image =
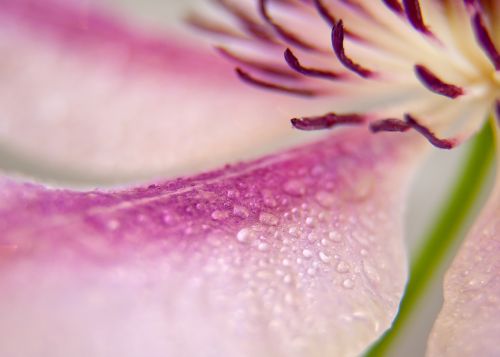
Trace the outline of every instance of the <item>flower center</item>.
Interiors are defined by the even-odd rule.
[[[241,2],[229,0],[217,0],[216,4],[231,15],[232,24],[224,25],[221,20],[211,21],[204,17],[191,17],[191,23],[204,30],[223,37],[225,45],[218,48],[222,55],[237,63],[236,73],[244,82],[266,89],[304,97],[327,97],[334,111],[327,113],[310,113],[314,116],[293,118],[292,123],[295,128],[303,130],[315,130],[331,128],[340,125],[365,125],[375,133],[384,131],[397,132],[416,130],[437,147],[451,149],[478,130],[500,97],[500,57],[498,40],[491,35],[499,27],[500,5],[491,0],[390,0],[377,1],[369,0],[348,1],[334,0],[260,0]],[[447,135],[449,139],[440,139],[441,135]]]

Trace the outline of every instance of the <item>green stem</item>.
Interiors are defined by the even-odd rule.
[[[489,171],[494,161],[495,149],[492,126],[486,124],[479,134],[474,138],[462,169],[448,199],[432,227],[426,236],[422,247],[416,256],[411,266],[409,280],[396,318],[392,326],[366,353],[365,357],[387,356],[388,350],[409,320],[431,283],[436,272],[442,263],[449,249],[456,243],[465,227],[466,223],[473,213],[473,209],[488,176]]]

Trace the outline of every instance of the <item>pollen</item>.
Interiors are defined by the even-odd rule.
[[[500,1],[491,0],[256,0],[215,0],[216,8],[212,15],[192,16],[189,20],[191,24],[217,38],[217,50],[235,64],[237,75],[246,83],[262,89],[303,97],[325,97],[331,105],[329,113],[317,113],[313,105],[310,112],[291,119],[292,126],[300,130],[323,130],[346,124],[365,126],[374,133],[416,131],[436,147],[449,150],[464,141],[476,132],[490,115],[499,115],[497,110],[500,97]]]

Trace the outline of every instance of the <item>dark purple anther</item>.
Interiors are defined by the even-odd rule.
[[[268,12],[267,7],[267,0],[259,0],[259,13],[266,23],[270,25],[281,38],[288,43],[309,51],[320,51],[316,47],[299,38],[294,34],[275,22]]]
[[[339,79],[340,75],[337,73],[330,71],[323,70],[312,68],[308,68],[301,65],[297,57],[293,53],[290,49],[286,49],[284,53],[284,57],[288,65],[294,70],[304,75],[314,77],[318,77],[328,79]]]
[[[222,47],[214,47],[222,56],[227,58],[235,62],[244,66],[249,67],[257,71],[274,76],[281,77],[293,80],[300,80],[302,77],[298,73],[292,71],[287,67],[283,65],[275,65],[271,63],[264,62],[258,61],[244,57],[244,55],[236,54]]]
[[[247,83],[263,88],[278,91],[294,94],[302,96],[311,97],[319,95],[319,92],[311,89],[295,88],[289,87],[282,85],[266,81],[252,77],[251,75],[240,68],[236,68],[235,70],[239,78]]]
[[[388,118],[390,119],[384,119],[375,121],[370,123],[370,127],[371,131],[375,133],[380,132],[404,132],[410,129],[411,127],[407,122],[399,119]]]
[[[400,0],[382,0],[386,6],[392,10],[394,12],[398,14],[403,14],[404,12],[404,11],[403,7],[399,1]]]
[[[472,23],[476,38],[480,46],[492,62],[496,70],[500,70],[500,55],[493,42],[487,28],[484,24],[481,14],[478,12],[473,16]]]
[[[431,31],[427,27],[424,22],[421,10],[419,0],[403,0],[404,10],[409,21],[413,27],[424,34],[431,35]]]
[[[361,115],[357,114],[350,114],[338,115],[334,113],[329,113],[322,116],[313,117],[295,118],[291,119],[291,123],[296,129],[308,131],[328,129],[341,124],[348,125],[359,125],[364,123],[365,117]]]
[[[454,139],[441,139],[437,138],[435,134],[428,128],[419,123],[416,118],[415,118],[409,114],[405,114],[405,120],[408,125],[415,130],[425,137],[431,144],[439,148],[444,149],[451,149],[455,147],[458,142]]]
[[[331,27],[335,26],[336,22],[336,19],[322,2],[321,0],[313,0],[315,6],[318,12],[322,17]]]
[[[332,41],[332,46],[334,51],[336,55],[339,60],[345,67],[354,72],[362,77],[367,78],[373,76],[374,72],[370,70],[365,68],[351,60],[345,53],[344,46],[344,32],[343,23],[340,19],[339,21],[333,28],[331,37]]]
[[[429,69],[422,65],[415,65],[415,72],[419,80],[430,90],[435,93],[451,98],[455,98],[459,96],[465,94],[462,88],[458,86],[451,84],[446,83],[441,80],[429,70]]]

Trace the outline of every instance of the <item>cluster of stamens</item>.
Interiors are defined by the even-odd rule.
[[[222,55],[237,63],[236,73],[244,82],[267,89],[307,97],[332,97],[332,107],[342,107],[341,112],[291,119],[292,125],[300,130],[319,130],[345,124],[366,125],[374,132],[405,132],[411,129],[420,133],[434,146],[446,149],[452,148],[479,129],[487,116],[492,113],[500,117],[500,61],[499,44],[493,35],[500,33],[500,1],[494,0],[348,0],[214,0],[219,7],[231,15],[232,24],[225,24],[219,19],[213,21],[207,16],[192,16],[189,21],[196,27],[225,38],[225,46],[217,48]],[[443,139],[434,133],[440,131],[455,131],[451,137]],[[471,112],[469,119],[458,120],[459,112]],[[275,61],[279,52],[284,53],[284,61]],[[328,34],[326,47],[324,35]]]

